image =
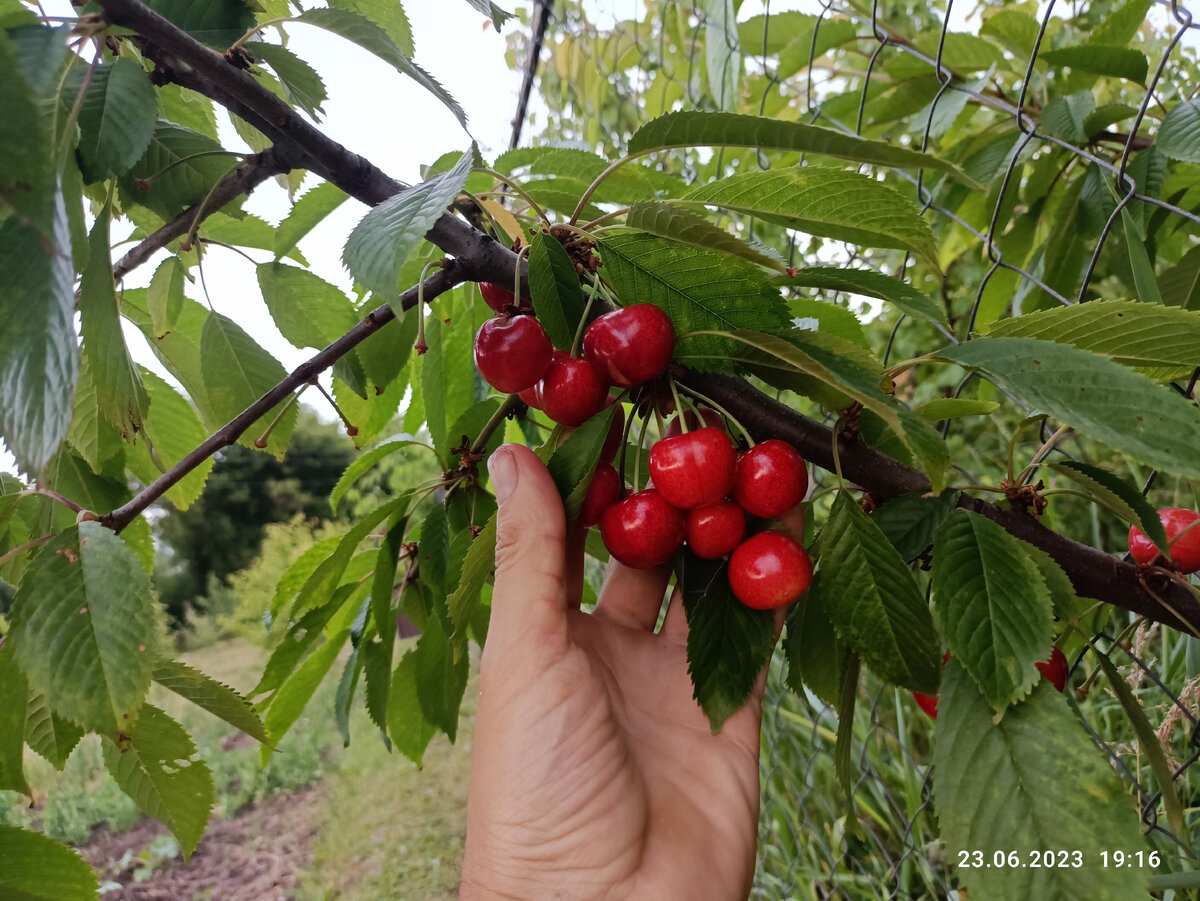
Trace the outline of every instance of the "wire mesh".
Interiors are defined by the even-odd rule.
[[[630,125],[682,106],[724,106],[726,83],[701,74],[723,56],[707,52],[705,41],[724,41],[724,54],[742,54],[759,115],[771,116],[790,106],[789,117],[855,135],[865,132],[885,67],[904,56],[930,66],[937,85],[933,98],[909,112],[890,137],[929,152],[966,106],[991,111],[991,126],[1012,123],[1012,142],[990,168],[985,225],[974,224],[944,201],[947,188],[924,171],[890,173],[910,186],[920,210],[938,230],[951,222],[977,243],[982,265],[960,317],[966,328],[940,330],[948,341],[968,340],[998,278],[1007,272],[1002,304],[1015,312],[1034,295],[1068,306],[1103,296],[1094,285],[1100,262],[1134,208],[1197,234],[1200,206],[1192,192],[1161,198],[1162,176],[1135,154],[1153,145],[1143,133],[1151,108],[1161,106],[1164,87],[1194,97],[1198,87],[1180,80],[1195,70],[1196,25],[1188,8],[1177,0],[1154,0],[1145,15],[1164,39],[1143,87],[1125,82],[1121,99],[1137,99],[1126,134],[1105,129],[1085,141],[1067,140],[1044,122],[1046,108],[1031,101],[1045,81],[1036,64],[1064,17],[1086,20],[1087,4],[1045,0],[1037,4],[1037,34],[1023,61],[1007,48],[1020,80],[1006,85],[993,69],[973,81],[954,71],[945,58],[953,26],[977,26],[984,7],[948,0],[925,7],[871,0],[869,10],[833,0],[813,0],[801,10],[814,16],[805,59],[781,53],[773,32],[772,2],[764,0],[761,32],[754,44],[737,42],[723,20],[728,4],[646,4],[662,16],[659,22],[638,21],[636,3],[604,10],[612,26],[598,29],[595,4],[559,3],[554,11],[555,63],[581,57],[579,85],[560,85],[562,102],[543,125],[549,138],[582,138],[610,153],[619,149]],[[838,790],[834,759],[837,712],[810,694],[796,695],[784,685],[785,663],[776,654],[764,703],[761,818],[754,898],[946,898],[958,890],[952,867],[938,838],[931,788],[930,728],[906,695],[866,679],[860,692],[854,727],[855,813]],[[1146,834],[1154,847],[1194,860],[1200,850],[1192,818],[1178,835],[1166,824],[1162,794],[1124,711],[1087,655],[1105,652],[1120,668],[1172,766],[1174,790],[1187,810],[1200,791],[1200,677],[1200,641],[1113,614],[1072,663],[1071,702],[1081,724],[1108,756],[1138,802]],[[1071,279],[1048,279],[1044,261],[1015,249],[1022,183],[1040,158],[1052,154],[1097,173],[1111,195],[1085,263]],[[849,72],[830,60],[823,31],[848,28],[864,69]],[[825,241],[823,263],[884,267],[888,264],[844,244],[832,259]],[[924,8],[929,22],[907,21],[908,37],[895,26],[896,15],[911,15]],[[885,364],[907,323],[902,314],[891,329]],[[1044,453],[1069,454],[1043,426]],[[1199,367],[1174,389],[1193,399]],[[668,45],[687,43],[687,66],[677,66]],[[889,273],[905,279],[911,262],[905,254]],[[789,266],[800,255],[794,236],[789,239]],[[758,152],[757,166],[769,169],[770,159]],[[952,394],[959,396],[973,377],[968,376]],[[1143,493],[1154,485],[1156,473],[1149,473]],[[935,39],[913,41],[912,30]]]

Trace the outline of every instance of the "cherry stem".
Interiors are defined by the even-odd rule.
[[[348,433],[353,436],[357,434],[358,430],[350,421],[331,394],[315,379],[310,384],[314,385],[330,404],[341,420],[346,428]]]
[[[756,443],[748,429],[731,413],[725,407],[686,384],[681,383],[679,387],[685,392],[706,404],[719,413],[735,426],[745,439],[749,447],[754,447]]]
[[[488,441],[500,425],[522,402],[518,394],[509,394],[485,424],[470,448],[472,453],[481,453],[486,447]]]
[[[255,447],[261,449],[265,448],[272,432],[281,421],[284,416],[296,403],[308,386],[307,384],[302,386],[288,399],[260,437],[253,442]]]
[[[1034,455],[1030,463],[1021,473],[1017,481],[1023,483],[1043,461],[1049,454],[1060,439],[1072,428],[1064,424],[1057,429],[1043,444]]]
[[[625,207],[608,213],[580,226],[581,230],[588,231],[601,223],[616,217],[627,214],[631,208]]]
[[[636,405],[626,419],[623,427],[622,434],[621,448],[618,463],[618,468],[621,480],[621,485],[623,489],[625,482],[625,478],[626,460],[629,434],[631,430],[635,417]]]
[[[840,461],[839,445],[839,438],[842,426],[842,422],[839,417],[832,430],[832,455],[835,472],[839,488],[845,490],[845,483]]]
[[[686,412],[683,406],[674,378],[668,377],[668,383],[674,400],[677,418],[678,417],[682,434],[688,434],[689,428],[686,419]]]
[[[50,498],[67,507],[77,514],[81,512],[83,508],[79,505],[60,494],[52,490],[40,487],[30,487],[18,493],[19,496],[34,495],[40,495]]]
[[[476,167],[473,171],[488,175],[507,186],[525,200],[540,219],[549,226],[551,222],[545,213],[536,202],[519,184],[508,177],[492,169],[484,167]]]
[[[634,494],[639,490],[640,476],[640,463],[645,442],[646,435],[649,430],[648,425],[648,416],[643,419],[637,449],[637,453],[634,463],[634,475],[633,482]]]
[[[589,294],[574,337],[570,351],[570,355],[574,357],[578,356],[580,352],[583,336],[588,324],[588,316],[598,292],[598,281],[587,284],[589,289]]]
[[[162,461],[157,451],[148,435],[143,431],[141,435],[153,464],[161,474],[166,472],[166,467]]]
[[[424,287],[428,270],[433,266],[440,264],[436,261],[431,261],[422,267],[417,286],[417,298],[416,309],[418,316],[418,333],[414,348],[419,357],[429,349],[425,339],[425,316]]]
[[[514,284],[513,293],[514,303],[520,306],[521,269],[520,268],[522,259],[528,255],[531,245],[527,244],[517,251],[517,255],[514,267]]]
[[[569,221],[571,225],[577,223],[580,216],[589,199],[602,182],[615,171],[641,154],[631,154],[623,157],[611,164],[595,178],[582,195]]]

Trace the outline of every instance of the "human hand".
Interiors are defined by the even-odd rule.
[[[673,594],[660,633],[653,632],[671,572],[665,567],[639,571],[611,563],[594,614],[580,612],[584,532],[566,533],[562,503],[547,470],[529,449],[511,444],[494,453],[489,467],[499,502],[497,564],[491,623],[481,663],[461,899],[745,899],[752,885],[759,801],[758,752],[765,669],[745,706],[715,736],[693,696],[686,660],[687,623],[678,589]],[[802,532],[802,514],[797,508],[786,521],[790,529]]]

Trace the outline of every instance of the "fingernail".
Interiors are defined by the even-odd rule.
[[[488,459],[488,470],[498,503],[502,504],[512,493],[516,486],[518,477],[516,465],[511,453],[507,448],[501,447]]]

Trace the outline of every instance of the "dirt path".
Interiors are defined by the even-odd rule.
[[[97,833],[89,845],[79,849],[92,864],[101,880],[119,883],[123,889],[107,892],[104,901],[192,901],[196,899],[219,899],[223,901],[290,901],[301,871],[311,864],[310,844],[316,833],[316,815],[321,799],[319,787],[310,787],[249,805],[231,819],[213,821],[189,864],[185,866],[181,855],[164,863],[140,884],[134,878],[142,863],[140,856],[157,836],[169,834],[164,826],[147,817],[135,828],[119,834]]]

